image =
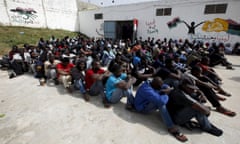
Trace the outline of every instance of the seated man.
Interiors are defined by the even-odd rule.
[[[226,67],[226,69],[235,69],[232,66],[232,65],[227,59],[225,56],[224,49],[225,51],[225,47],[223,43],[221,43],[218,45],[215,44],[217,43],[212,43],[212,47],[211,47],[208,49],[209,53],[210,62],[209,65],[211,66],[215,66],[219,64],[221,64],[221,65]]]
[[[185,142],[183,141],[187,141],[187,138],[182,134],[180,132],[174,124],[170,116],[166,107],[166,105],[168,101],[168,97],[167,93],[168,93],[173,89],[168,86],[169,85],[163,84],[163,83],[162,79],[159,77],[154,77],[152,81],[145,81],[138,89],[136,93],[136,98],[135,96],[134,103],[135,109],[139,112],[144,113],[148,113],[157,110],[159,110],[161,116],[163,120],[163,121],[167,127],[169,132],[179,140]]]
[[[111,61],[112,60],[116,57],[115,56],[111,48],[112,47],[107,46],[105,47],[104,48],[102,58],[102,62],[103,66],[108,66]]]
[[[106,97],[104,91],[104,89],[103,80],[109,76],[110,74],[110,72],[105,70],[101,68],[100,61],[97,59],[95,59],[92,63],[92,68],[91,68],[86,71],[85,79],[86,85],[86,89],[91,96],[95,96],[100,94],[102,97],[104,106],[107,107],[111,106],[107,103]]]
[[[73,92],[72,91],[71,87],[70,87],[72,83],[72,78],[70,72],[70,71],[74,66],[74,64],[70,63],[70,62],[69,58],[65,57],[66,58],[62,58],[61,63],[57,64],[56,68],[57,70],[57,75],[59,82],[63,83],[64,87],[66,88],[69,93]]]
[[[171,85],[169,86],[177,87],[179,85],[179,81],[181,78],[182,72],[179,70],[175,69],[174,64],[174,60],[169,58],[165,60],[165,67],[163,67],[159,70],[158,71],[156,75],[160,77],[161,77],[164,82],[165,83]]]
[[[199,125],[202,130],[216,136],[221,136],[223,132],[222,130],[216,127],[208,120],[208,116],[210,115],[210,109],[205,106],[190,96],[198,89],[195,85],[194,81],[189,77],[185,76],[186,77],[183,77],[180,84],[178,88],[172,91],[169,95],[169,101],[167,105],[167,107],[172,118],[175,123],[179,125],[186,125],[191,122],[191,119],[194,118],[196,119]]]
[[[209,101],[216,109],[216,111],[224,114],[230,116],[235,116],[236,114],[236,113],[225,108],[220,104],[219,99],[221,100],[225,100],[219,96],[215,93],[214,89],[215,87],[219,88],[218,87],[211,84],[210,81],[206,76],[202,75],[202,71],[201,67],[197,66],[196,66],[191,69],[191,74],[197,78],[196,80],[196,84],[204,94]]]
[[[111,103],[118,103],[123,96],[126,96],[127,98],[127,104],[126,108],[132,108],[133,100],[134,99],[133,96],[131,88],[133,83],[134,83],[136,79],[132,77],[128,78],[126,73],[123,73],[123,68],[117,64],[116,64],[112,66],[112,72],[113,74],[107,79],[106,86],[106,96],[107,100]]]
[[[132,74],[137,80],[134,84],[134,86],[138,86],[140,84],[144,81],[145,81],[149,78],[153,77],[154,76],[156,72],[155,68],[151,66],[146,58],[141,58],[140,62],[139,62],[135,64],[134,65],[133,69],[132,70]]]
[[[86,92],[85,85],[85,75],[86,65],[86,61],[84,60],[79,60],[76,62],[76,66],[71,69],[71,73],[74,83],[75,88],[77,88],[83,96],[85,100],[85,101],[89,101],[89,97]]]
[[[13,46],[11,51],[9,53],[10,69],[12,69],[12,70],[9,75],[9,77],[10,79],[18,75],[22,75],[24,72],[23,63],[24,65],[23,61],[23,57],[22,54],[18,48],[17,46]]]
[[[210,78],[212,81],[219,85],[220,84],[222,83],[222,79],[220,77],[216,72],[214,69],[209,66],[210,60],[208,57],[203,57],[201,60],[201,62],[197,64],[202,68],[202,70],[203,74]]]
[[[48,78],[46,79],[53,80],[56,82],[57,80],[57,73],[56,66],[59,62],[60,64],[60,61],[56,59],[55,60],[55,56],[51,54],[48,55],[48,60],[44,62],[44,68],[45,76]]]

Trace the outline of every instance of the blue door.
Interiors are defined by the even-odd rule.
[[[116,22],[112,21],[104,21],[104,37],[107,38],[116,39]]]

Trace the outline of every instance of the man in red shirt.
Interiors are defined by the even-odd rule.
[[[104,91],[105,87],[104,89],[103,80],[106,78],[110,75],[110,72],[105,70],[101,68],[100,61],[98,60],[94,60],[92,63],[92,68],[88,69],[86,72],[85,80],[86,84],[86,89],[89,93],[89,95],[94,96],[101,94],[100,95],[102,96],[104,105],[105,107],[109,107],[111,105],[107,104],[106,97]]]
[[[202,57],[201,62],[198,64],[202,69],[203,74],[210,78],[211,80],[217,84],[220,84],[222,80],[219,75],[215,72],[215,70],[210,67],[209,68],[210,59],[207,57]]]
[[[57,64],[56,68],[57,70],[57,74],[58,80],[62,83],[63,83],[64,86],[68,91],[69,92],[71,93],[72,91],[70,87],[72,83],[72,78],[70,72],[71,70],[74,66],[75,65],[69,62],[69,58],[66,57],[62,59],[61,62],[62,63]]]

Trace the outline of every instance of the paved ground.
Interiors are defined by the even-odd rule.
[[[13,79],[8,79],[8,75],[6,71],[0,71],[0,77],[1,81],[0,86],[0,143],[3,144],[87,144],[157,144],[161,143],[166,144],[181,143],[168,134],[161,120],[157,114],[145,115],[129,112],[124,109],[124,104],[127,99],[123,99],[122,103],[115,105],[109,109],[105,109],[102,104],[99,97],[92,97],[90,102],[86,103],[82,98],[79,93],[75,92],[71,95],[67,93],[62,86],[55,86],[50,84],[46,86],[39,86],[38,80],[27,74]],[[236,111],[238,115],[232,118],[225,116],[214,111],[211,112],[210,120],[216,125],[224,130],[224,134],[220,137],[216,137],[199,131],[189,131],[181,128],[188,138],[188,144],[240,144],[240,98],[239,94],[240,90],[240,57],[234,56],[228,56],[229,60],[234,64],[235,70],[227,70],[222,67],[216,67],[217,72],[223,77],[224,81],[223,87],[232,93],[232,97],[227,98],[227,101],[221,103],[226,107]]]

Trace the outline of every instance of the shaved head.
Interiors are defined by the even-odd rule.
[[[155,89],[161,89],[162,83],[163,85],[163,81],[160,77],[156,76],[158,77],[154,77],[151,83],[151,86]]]

